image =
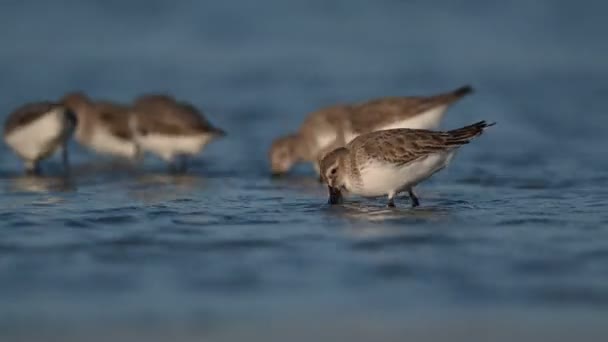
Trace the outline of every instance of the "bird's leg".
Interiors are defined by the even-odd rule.
[[[29,161],[25,161],[25,171],[26,175],[32,176],[36,176],[40,175],[40,169],[39,164],[37,160],[27,160]]]
[[[70,171],[69,158],[67,144],[67,142],[64,142],[61,148],[62,150],[62,162],[64,171],[66,175],[69,175]]]
[[[387,206],[391,208],[395,208],[396,207],[394,202],[394,198],[395,194],[394,193],[390,193],[388,196],[388,202]]]
[[[408,191],[409,196],[411,201],[412,207],[418,207],[420,204],[419,200],[414,191],[413,188],[410,188]]]
[[[142,163],[144,157],[144,153],[142,148],[139,144],[135,144],[135,151],[134,156],[132,159],[133,164],[138,164]]]

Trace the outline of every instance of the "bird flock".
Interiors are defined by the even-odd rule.
[[[297,163],[311,163],[320,181],[328,186],[329,205],[342,203],[344,195],[357,195],[367,197],[388,196],[388,207],[395,207],[395,199],[398,194],[408,192],[413,208],[421,203],[413,187],[448,165],[458,148],[468,143],[492,125],[483,121],[450,131],[436,131],[448,108],[460,99],[472,93],[473,89],[467,85],[451,91],[431,96],[384,97],[360,103],[340,104],[320,109],[308,115],[297,131],[278,138],[270,146],[268,154],[270,173],[275,176],[284,175]],[[47,101],[25,104],[11,113],[4,124],[4,141],[23,160],[25,173],[37,175],[41,173],[40,162],[60,151],[65,170],[69,173],[68,141],[72,138],[82,145],[100,154],[124,158],[138,164],[147,152],[167,162],[170,172],[185,172],[190,158],[201,153],[207,144],[226,135],[225,131],[209,122],[202,111],[190,103],[165,94],[143,94],[127,104],[92,99],[82,92],[68,93],[57,101]]]

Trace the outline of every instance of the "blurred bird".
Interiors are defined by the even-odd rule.
[[[226,135],[225,131],[212,125],[204,116],[203,112],[199,110],[190,103],[180,102],[170,96],[161,94],[148,94],[137,98],[134,103],[134,110],[130,125],[135,140],[143,151],[148,151],[158,156],[168,163],[171,171],[180,172],[186,171],[188,158],[201,152],[208,143],[218,138]]]
[[[394,207],[394,197],[401,192],[408,191],[413,207],[419,206],[419,200],[412,188],[447,166],[458,149],[483,133],[486,128],[495,125],[482,121],[462,128],[445,132],[425,130],[401,129],[393,129],[373,132],[359,136],[344,147],[331,151],[320,163],[321,176],[328,187],[330,204],[341,203],[343,191],[367,197],[388,195],[388,207]]]
[[[51,156],[58,149],[62,149],[63,164],[65,171],[69,170],[67,143],[74,129],[77,120],[75,114],[62,105],[50,102],[38,102],[24,105],[10,114],[5,123],[4,130],[4,140],[24,162],[26,173],[39,174],[40,170],[39,161]]]
[[[424,129],[434,129],[438,127],[447,109],[452,103],[473,92],[473,88],[467,85],[450,92],[427,97],[388,97],[371,100],[363,103],[351,105],[337,105],[325,108],[310,114],[303,123],[297,132],[280,138],[274,141],[269,151],[269,157],[272,173],[276,175],[286,173],[297,162],[312,162],[318,174],[319,172],[317,161],[324,155],[337,148],[344,146],[359,135],[379,130],[399,128]]]
[[[134,140],[129,125],[129,119],[131,112],[129,107],[105,101],[94,101],[82,92],[76,92],[65,95],[62,100],[63,104],[76,114],[78,120],[78,124],[75,131],[75,138],[81,144],[101,154],[116,156],[133,160],[137,160],[140,156],[140,150]]]

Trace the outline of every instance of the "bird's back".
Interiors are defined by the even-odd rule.
[[[203,113],[191,104],[183,102],[178,102],[172,98],[164,95],[148,95],[137,100],[134,106],[135,111],[138,118],[138,124],[142,129],[170,135],[205,133],[214,130],[213,126],[206,120]]]
[[[8,134],[18,128],[25,126],[34,121],[40,118],[51,111],[57,108],[59,106],[57,104],[50,102],[39,102],[27,104],[17,109],[11,113],[5,122],[4,129],[4,134]]]

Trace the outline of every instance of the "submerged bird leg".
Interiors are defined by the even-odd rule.
[[[418,207],[420,204],[419,200],[412,187],[408,191],[409,196],[411,201],[412,207]]]

